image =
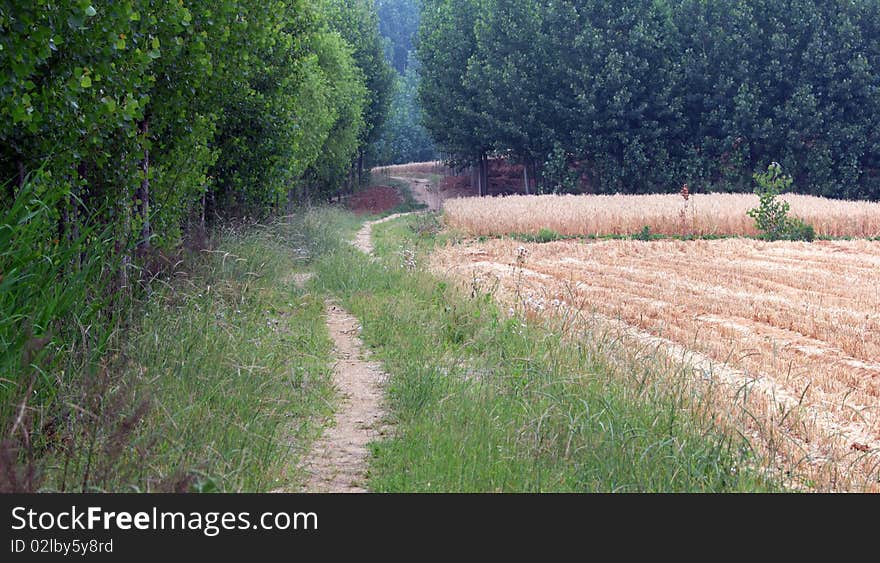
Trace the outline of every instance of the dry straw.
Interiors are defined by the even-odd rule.
[[[621,329],[623,341],[647,343],[677,359],[688,356],[693,362],[698,386],[711,381],[718,412],[723,413],[770,458],[801,476],[803,485],[822,490],[877,490],[880,466],[880,243],[865,240],[798,243],[735,239],[708,241],[563,241],[546,244],[527,244],[502,238],[481,243],[451,245],[436,252],[432,267],[465,283],[475,277],[497,279],[496,297],[530,315],[545,317],[569,308],[593,322]],[[499,200],[499,205],[526,200]],[[559,206],[566,198],[552,198]]]
[[[628,195],[563,195],[517,196],[487,199],[467,198],[447,200],[444,206],[445,221],[452,227],[474,235],[501,235],[515,233],[536,233],[541,229],[550,229],[562,235],[573,236],[634,234],[647,225],[653,233],[680,234],[683,229],[695,235],[757,235],[753,220],[745,213],[759,204],[755,194],[690,194],[683,216],[682,195],[678,194]],[[790,214],[799,217],[815,227],[817,235],[835,237],[880,237],[880,203],[833,200],[811,196],[787,194],[782,197],[791,204]]]

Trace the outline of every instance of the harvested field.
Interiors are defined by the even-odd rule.
[[[612,331],[621,342],[656,348],[660,356],[694,366],[692,384],[710,396],[721,419],[735,426],[780,469],[797,477],[797,486],[820,490],[880,490],[880,267],[880,241],[822,241],[814,244],[737,239],[689,241],[564,241],[537,245],[499,239],[449,246],[434,253],[431,267],[469,287],[476,285],[493,290],[497,298],[531,316],[564,317]]]
[[[517,196],[501,198],[448,200],[444,207],[446,221],[450,226],[474,235],[501,235],[513,233],[535,233],[544,228],[569,236],[608,235],[624,235],[636,233],[648,225],[652,232],[662,234],[729,235],[757,235],[753,220],[745,213],[758,205],[758,196],[753,194],[696,194],[685,200],[678,194],[653,194],[649,195],[563,195]],[[799,217],[814,226],[817,235],[831,237],[880,237],[880,203],[873,202],[833,200],[805,195],[787,194],[781,197],[791,204],[790,214]]]

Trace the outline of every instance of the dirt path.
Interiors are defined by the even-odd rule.
[[[304,461],[303,466],[309,477],[302,492],[356,493],[367,491],[365,482],[368,468],[368,443],[384,433],[382,423],[385,414],[382,408],[382,386],[386,376],[377,362],[369,362],[361,359],[364,352],[362,342],[358,336],[359,328],[358,320],[329,300],[326,305],[328,330],[334,343],[334,352],[337,361],[334,367],[334,383],[341,397],[333,426],[327,428],[321,438],[314,444],[310,453]]]
[[[367,492],[366,483],[369,460],[368,443],[384,434],[383,384],[387,377],[379,363],[364,360],[365,350],[359,335],[360,321],[328,299],[326,303],[328,333],[334,343],[335,364],[333,382],[341,398],[333,424],[327,427],[301,465],[309,477],[302,488],[302,492],[354,493]],[[373,225],[396,219],[401,213],[378,220],[367,222],[358,232],[352,244],[367,255],[373,252],[371,234]]]
[[[366,254],[372,254],[374,248],[372,241],[372,226],[390,221],[407,214],[406,212],[401,214],[395,214],[373,221],[367,221],[357,233],[352,243],[357,248]]]
[[[439,212],[442,206],[443,198],[436,186],[432,186],[431,180],[424,178],[420,178],[397,176],[391,176],[392,179],[407,183],[410,187],[414,198],[419,202],[427,205],[430,211],[435,212]]]

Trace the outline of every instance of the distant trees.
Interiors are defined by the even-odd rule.
[[[396,77],[394,95],[392,99],[390,111],[380,136],[373,148],[376,162],[382,164],[399,164],[413,162],[422,162],[436,159],[437,155],[431,138],[422,123],[421,109],[418,103],[417,95],[419,76],[417,63],[411,63],[402,76]]]
[[[421,107],[416,93],[419,79],[418,61],[413,55],[414,43],[420,20],[420,0],[376,0],[379,22],[379,28],[384,40],[385,57],[396,71],[392,91],[390,114],[376,141],[371,147],[372,163],[381,165],[432,160],[438,157],[433,142],[423,124]]]
[[[329,19],[334,27],[353,48],[353,57],[364,76],[368,94],[364,112],[364,121],[358,150],[357,167],[357,178],[361,179],[365,165],[366,152],[378,139],[390,106],[394,83],[394,71],[385,59],[382,37],[379,33],[379,22],[372,0],[327,0]]]
[[[870,0],[728,0],[708,2],[704,0],[542,1],[532,0],[425,0],[417,49],[423,76],[419,96],[430,132],[442,150],[462,162],[480,162],[487,152],[505,155],[527,164],[542,180],[542,189],[606,192],[676,191],[682,184],[716,190],[750,190],[752,175],[776,160],[793,175],[797,186],[811,193],[840,197],[880,198],[880,68],[876,63],[880,48],[880,6]]]
[[[380,33],[387,39],[386,50],[386,57],[400,76],[405,75],[412,58],[410,55],[414,47],[414,39],[419,27],[420,17],[420,9],[419,0],[375,0],[379,21]]]

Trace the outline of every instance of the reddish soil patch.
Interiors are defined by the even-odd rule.
[[[348,200],[348,206],[356,215],[371,214],[379,214],[394,208],[403,202],[396,188],[385,186],[375,186],[355,194]]]

